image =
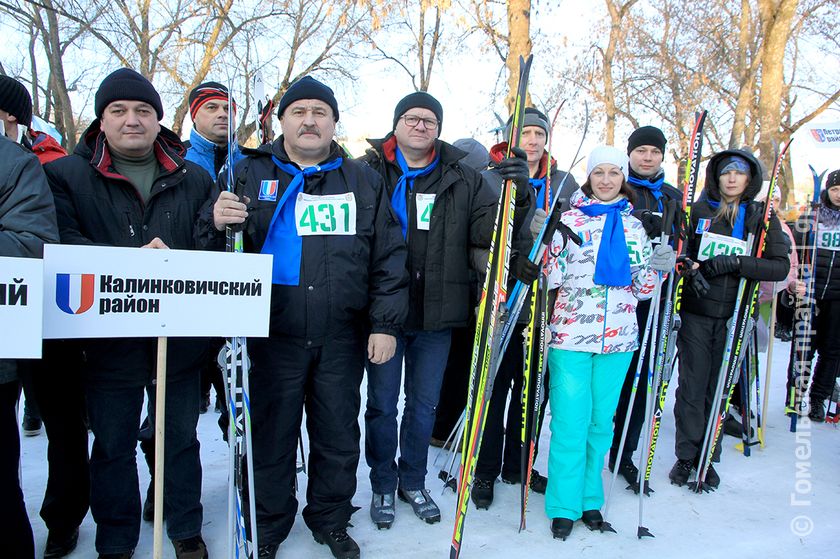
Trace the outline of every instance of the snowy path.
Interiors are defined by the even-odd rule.
[[[495,502],[489,511],[478,511],[471,505],[467,516],[462,558],[548,557],[558,555],[619,558],[652,557],[706,557],[781,558],[807,552],[828,556],[840,533],[840,516],[836,513],[840,497],[840,479],[837,466],[840,459],[840,434],[833,425],[800,426],[799,445],[783,413],[784,374],[789,345],[776,342],[766,449],[755,447],[749,459],[735,449],[736,440],[725,436],[722,463],[717,469],[723,481],[718,492],[700,495],[670,485],[666,476],[673,463],[674,422],[672,413],[674,386],[670,389],[652,476],[653,496],[645,500],[645,524],[656,537],[642,540],[635,539],[639,499],[618,482],[609,517],[618,534],[594,534],[578,523],[568,541],[552,540],[541,495],[531,494],[527,530],[518,534],[519,487],[497,483]],[[408,504],[397,502],[397,520],[390,531],[377,531],[368,518],[370,487],[362,453],[355,504],[363,508],[353,518],[355,526],[350,532],[360,545],[364,558],[448,558],[456,496],[449,490],[441,497],[441,483],[436,477],[438,469],[430,466],[438,449],[431,449],[427,485],[443,511],[443,522],[429,526],[414,517]],[[202,446],[204,523],[203,534],[213,558],[223,557],[226,543],[227,448],[216,425],[217,414],[211,412],[200,417],[199,436]],[[36,540],[38,558],[42,557],[47,532],[38,512],[46,481],[46,436],[22,439],[24,490]],[[315,543],[299,515],[288,539],[280,548],[279,558],[330,558],[329,549]],[[89,513],[81,528],[79,546],[71,559],[96,558],[93,548],[95,526]],[[152,556],[152,525],[144,522],[135,558]],[[140,476],[143,492],[150,477],[141,458]],[[792,524],[807,532],[808,518],[812,523],[812,532],[804,537],[795,533]],[[791,506],[791,494],[796,491],[797,468],[800,478],[795,500],[803,505]],[[544,429],[541,445],[548,449],[549,429]],[[166,542],[164,557],[175,557],[171,545]],[[537,462],[537,469],[545,473],[545,454]],[[306,479],[300,474],[300,496],[304,495]]]

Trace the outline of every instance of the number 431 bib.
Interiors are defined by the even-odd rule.
[[[328,195],[314,195],[299,193],[296,199],[295,208],[295,221],[298,236],[329,235],[356,235],[356,204],[353,192],[344,194]]]

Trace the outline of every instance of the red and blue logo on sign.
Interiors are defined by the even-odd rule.
[[[279,180],[261,180],[260,189],[258,199],[262,201],[276,201],[279,183]]]
[[[92,307],[94,300],[95,274],[56,274],[56,304],[63,312],[74,315],[84,313]]]
[[[586,230],[582,232],[580,236],[582,240],[582,242],[581,246],[588,246],[592,244],[592,238],[590,230]]]

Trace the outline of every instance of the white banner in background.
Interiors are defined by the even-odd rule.
[[[840,122],[834,122],[830,123],[821,123],[806,125],[811,139],[818,147],[825,148],[840,148]]]
[[[40,358],[42,345],[43,264],[41,259],[0,257],[0,333],[0,358],[6,359],[27,358]]]
[[[44,338],[61,338],[233,336],[267,337],[268,333],[272,259],[271,255],[66,245],[46,245],[44,257]]]

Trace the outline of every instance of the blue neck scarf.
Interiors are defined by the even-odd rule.
[[[545,199],[546,177],[541,178],[530,178],[529,183],[536,193],[536,199],[537,209],[541,209],[546,210],[545,203]],[[553,200],[551,189],[549,186],[549,201]]]
[[[744,240],[744,229],[746,210],[748,206],[748,202],[741,202],[739,205],[738,214],[735,223],[733,227],[731,236],[740,240]],[[720,207],[720,202],[707,198],[707,202],[709,206],[716,210]]]
[[[663,211],[663,204],[662,199],[663,195],[661,191],[662,186],[664,183],[664,173],[660,173],[655,181],[643,178],[638,178],[631,173],[627,180],[628,183],[632,185],[648,189],[651,193],[656,201],[660,212]]]
[[[342,158],[337,158],[323,165],[318,165],[307,167],[302,170],[292,164],[282,162],[277,157],[272,156],[273,162],[284,172],[293,177],[276,206],[261,253],[273,255],[272,283],[277,284],[295,286],[299,284],[300,276],[300,266],[302,251],[302,239],[297,233],[295,218],[295,202],[297,195],[303,191],[305,178],[317,173],[330,171],[339,168],[342,164]]]
[[[594,278],[595,284],[618,287],[631,285],[632,281],[629,256],[624,231],[621,213],[628,206],[628,202],[625,198],[611,204],[594,204],[578,207],[580,211],[590,217],[606,214],[606,220],[604,225],[596,262]]]
[[[408,217],[406,186],[407,184],[409,190],[413,190],[414,182],[417,177],[425,176],[429,174],[436,168],[439,163],[439,153],[430,164],[423,168],[414,170],[410,170],[404,157],[398,146],[395,151],[396,157],[396,161],[402,172],[391,197],[391,203],[400,223],[404,239],[407,237]]]

